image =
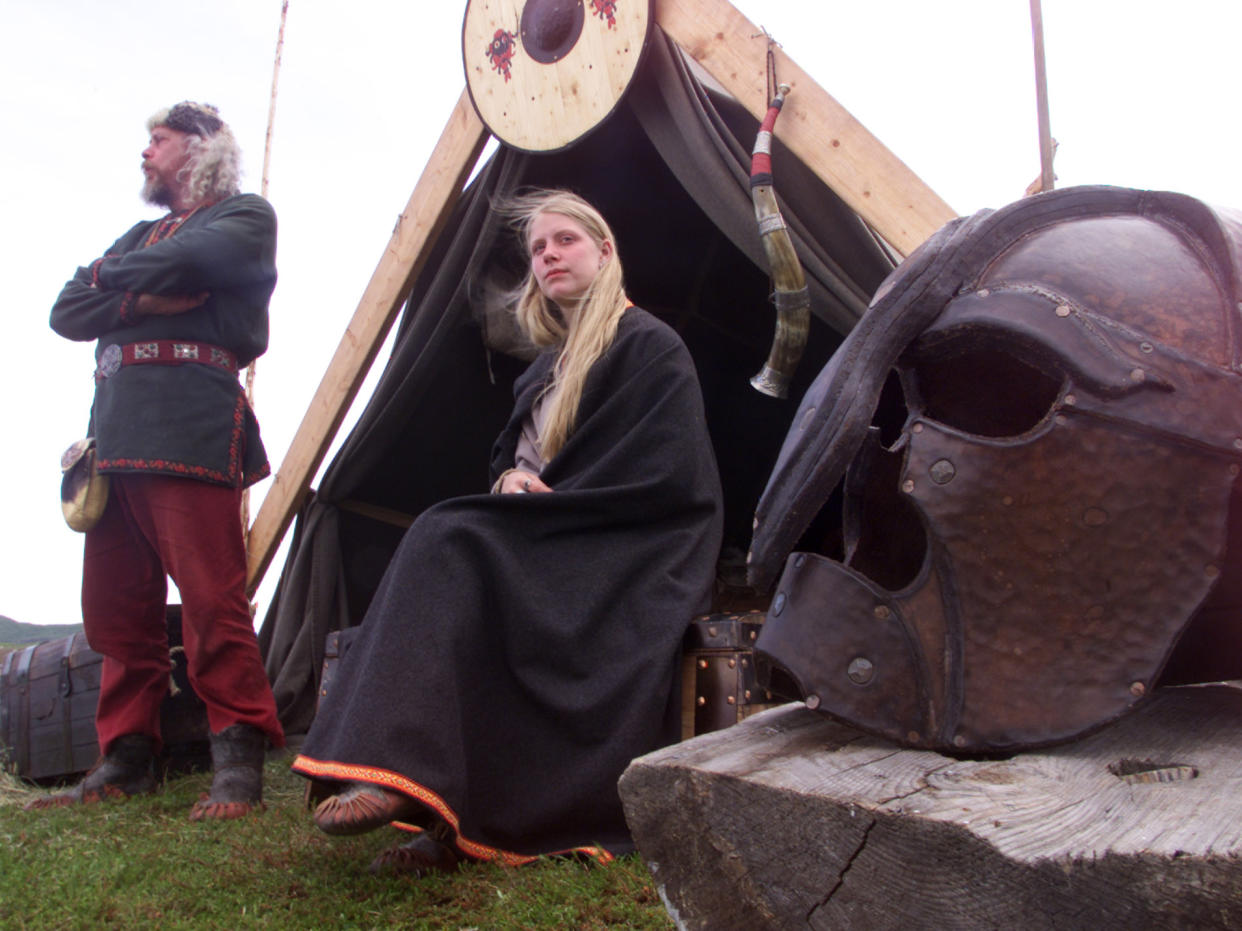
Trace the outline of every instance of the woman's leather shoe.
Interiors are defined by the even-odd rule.
[[[377,856],[370,866],[370,873],[388,875],[409,875],[415,877],[422,877],[438,872],[454,872],[463,858],[452,845],[438,840],[428,831],[419,834],[412,840],[384,851]]]
[[[313,815],[314,822],[319,829],[331,835],[353,835],[369,832],[394,821],[409,820],[418,816],[423,807],[417,802],[403,795],[369,783],[349,783],[343,791],[326,799],[317,806]]]

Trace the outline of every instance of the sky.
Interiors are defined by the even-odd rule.
[[[82,537],[65,527],[57,504],[60,453],[84,433],[92,394],[93,346],[64,340],[47,328],[49,307],[77,266],[91,262],[136,221],[159,215],[138,198],[147,116],[187,97],[216,104],[246,151],[244,190],[259,191],[281,0],[4,0],[0,5],[0,119],[8,142],[0,147],[0,256],[10,341],[0,366],[4,453],[0,463],[0,615],[35,624],[78,623]],[[464,86],[460,39],[465,3],[394,0],[290,0],[273,129],[268,195],[279,215],[278,282],[271,306],[271,349],[257,364],[255,404],[274,471],[278,468],[416,182]],[[1029,0],[739,0],[734,4],[960,214],[1017,200],[1040,172]],[[1057,186],[1098,183],[1180,191],[1219,206],[1242,208],[1235,44],[1242,31],[1242,5],[1232,0],[1042,0],[1052,135],[1058,140]],[[284,556],[281,552],[258,593],[258,618],[263,618]],[[252,515],[260,508],[269,479],[252,490]]]

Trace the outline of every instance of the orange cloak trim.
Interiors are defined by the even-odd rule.
[[[446,821],[457,835],[453,843],[469,857],[479,860],[498,862],[507,866],[519,866],[533,862],[545,856],[579,855],[589,857],[601,864],[608,864],[616,858],[604,848],[595,846],[581,846],[539,855],[522,854],[488,846],[464,837],[459,832],[460,819],[449,805],[436,793],[398,773],[378,768],[328,761],[321,761],[299,754],[290,766],[294,771],[308,777],[346,782],[364,782],[402,793],[426,806]],[[424,828],[401,822],[392,822],[392,826],[405,831],[418,832]]]

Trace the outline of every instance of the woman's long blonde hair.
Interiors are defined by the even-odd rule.
[[[580,196],[566,190],[537,190],[513,198],[503,210],[515,220],[531,268],[519,289],[515,310],[517,322],[527,337],[539,348],[561,347],[545,394],[548,398],[539,452],[545,461],[553,459],[573,432],[585,382],[592,366],[613,343],[621,316],[629,304],[624,291],[623,274],[612,231],[600,213]],[[555,304],[544,296],[535,278],[529,252],[529,231],[536,217],[548,213],[565,216],[579,223],[599,248],[606,241],[612,245],[611,253],[585,292],[568,324]]]

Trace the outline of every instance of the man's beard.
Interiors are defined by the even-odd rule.
[[[159,174],[151,174],[146,177],[141,192],[141,196],[145,202],[152,205],[171,208],[174,200],[174,193],[171,186]]]

